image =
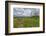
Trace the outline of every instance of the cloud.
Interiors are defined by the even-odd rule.
[[[16,16],[30,16],[34,15],[39,14],[39,11],[41,11],[37,8],[13,8],[13,15]]]

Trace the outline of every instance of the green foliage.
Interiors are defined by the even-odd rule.
[[[14,17],[14,21],[13,19],[14,25],[13,24],[14,28],[18,28],[21,27],[19,28],[26,27],[39,27],[39,16],[35,16],[31,17],[26,17],[20,18]]]

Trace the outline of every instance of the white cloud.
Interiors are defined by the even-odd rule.
[[[39,10],[40,11],[37,7],[37,9],[35,8],[14,8],[13,10],[15,11],[13,11],[15,16],[30,16],[38,14],[39,14]],[[36,13],[37,14],[35,14],[35,13]]]

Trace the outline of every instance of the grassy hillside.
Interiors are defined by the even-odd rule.
[[[20,18],[14,17],[14,21],[13,19],[14,23],[14,26],[13,24],[14,28],[18,28],[27,27],[39,27],[39,16],[34,16],[32,17],[26,17]]]

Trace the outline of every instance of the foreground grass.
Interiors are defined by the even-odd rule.
[[[20,18],[14,17],[14,21],[13,19],[14,23],[14,26],[13,24],[14,28],[18,28],[21,27],[19,28],[24,27],[39,27],[39,16],[34,16],[32,17],[26,17]]]

